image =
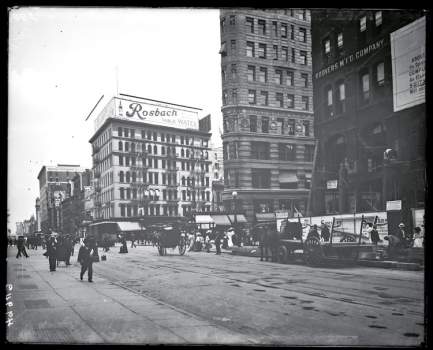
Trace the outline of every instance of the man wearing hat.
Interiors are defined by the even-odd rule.
[[[45,254],[49,259],[49,263],[50,271],[56,271],[57,255],[57,242],[56,238],[57,234],[51,230],[50,229],[51,234],[47,244],[47,251]]]

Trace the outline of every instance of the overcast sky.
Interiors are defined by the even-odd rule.
[[[116,65],[118,69],[118,91],[123,93],[202,108],[203,114],[212,113],[213,143],[220,143],[219,130],[221,126],[221,102],[219,16],[219,10],[187,9],[121,9],[99,8],[44,8],[30,7],[11,10],[9,17],[9,91],[8,136],[8,193],[9,227],[15,233],[15,222],[30,218],[35,213],[34,204],[39,194],[38,173],[43,165],[76,164],[91,169],[91,148],[88,141],[93,133],[94,114],[86,123],[85,119],[101,95],[106,95],[99,107],[103,106],[116,92]]]

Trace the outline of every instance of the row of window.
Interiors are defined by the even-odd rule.
[[[284,161],[300,161],[313,162],[314,145],[304,145],[304,149],[303,158],[299,159],[297,156],[297,145],[292,143],[278,143],[278,159]],[[271,159],[270,142],[254,141],[251,144],[251,151],[249,159],[254,159],[269,160]],[[239,146],[238,142],[225,142],[223,145],[223,155],[225,160],[239,159]]]
[[[333,51],[336,52],[342,52],[344,45],[344,35],[343,31],[337,31],[335,34],[328,36],[323,40],[322,45],[323,49],[323,53],[325,57],[329,57]],[[359,35],[361,41],[366,39],[366,37],[368,18],[367,16],[362,16],[359,20]],[[381,30],[383,21],[382,16],[382,11],[374,11],[374,26],[376,33],[374,34],[378,34]]]
[[[279,49],[278,45],[272,45],[272,55],[273,56],[269,57],[268,45],[264,43],[257,43],[250,41],[246,41],[246,56],[254,58],[255,57],[264,59],[271,58],[275,60],[279,60]],[[308,52],[304,50],[299,50],[298,60],[296,60],[296,52],[295,48],[291,48],[291,63],[298,63],[304,65],[308,65],[308,60],[307,58]],[[281,50],[281,58],[286,61],[288,61],[288,48],[283,46]]]
[[[178,140],[181,145],[193,145],[193,138],[181,135],[177,136],[173,134],[163,133],[158,133],[154,131],[141,129],[141,139],[145,139],[149,140],[165,142],[170,143],[177,143]],[[118,127],[118,134],[117,132],[118,137],[135,138],[135,129],[126,128]],[[200,138],[196,138],[195,143],[199,142],[202,147],[207,147],[208,141]]]
[[[248,89],[248,104],[253,105],[270,106],[281,108],[300,109],[298,110],[310,111],[310,96],[301,96],[301,99],[298,104],[295,108],[295,94],[286,94],[286,100],[284,100],[284,94],[280,92],[275,93],[275,97],[271,105],[269,103],[269,92],[261,90],[260,92],[259,99],[258,98],[257,91],[252,89]],[[238,90],[238,88],[231,89],[231,97],[229,101],[229,95],[227,90],[223,90],[222,95],[222,101],[223,105],[233,104],[237,104],[240,102],[238,98]]]
[[[380,96],[383,92],[383,88],[385,85],[385,71],[384,62],[380,62],[373,66],[373,73],[372,75],[368,69],[361,70],[359,77],[360,90],[360,100],[362,104],[368,103],[371,98],[371,79],[373,78],[375,90]],[[343,79],[336,82],[334,87],[330,85],[325,86],[324,91],[324,101],[326,101],[325,114],[328,118],[346,112],[346,85]]]
[[[178,205],[161,205],[157,204],[149,205],[145,205],[139,208],[139,206],[135,205],[123,204],[119,204],[120,212],[121,217],[126,217],[149,216],[158,216],[162,215],[167,216],[178,216]],[[182,206],[183,214],[184,217],[188,215],[192,212],[191,206]],[[199,212],[210,212],[210,205],[202,205],[197,208]]]
[[[147,193],[142,196],[140,195],[138,190],[133,188],[124,188],[120,187],[119,190],[120,199],[125,200],[141,200],[144,198],[155,201],[161,200],[176,201],[178,200],[178,194],[177,190],[164,189],[160,192],[159,190],[153,191],[146,191]],[[210,191],[198,191],[182,190],[181,195],[182,201],[193,201],[200,200],[210,202]],[[160,198],[160,193],[162,193],[162,198]]]
[[[271,125],[273,129],[277,128],[277,133],[284,135],[310,136],[311,126],[310,127],[311,122],[308,120],[298,121],[298,124],[295,119],[291,119],[279,117],[280,118],[276,118],[276,125]],[[262,116],[259,120],[258,117],[254,115],[250,115],[248,119],[248,126],[245,124],[243,127],[248,127],[249,129],[250,132],[254,132],[269,133],[270,125],[270,118],[266,116]],[[224,133],[235,132],[239,131],[238,125],[238,121],[236,117],[229,117],[224,114],[223,123],[223,127]]]
[[[279,37],[284,38],[288,38],[289,28],[288,24],[283,22],[271,21],[270,27],[266,20],[262,19],[257,19],[257,20],[252,17],[246,17],[245,24],[249,33],[257,33],[264,36],[269,34],[275,38]],[[307,28],[303,27],[298,27],[298,40],[303,42],[307,42]],[[295,41],[295,26],[290,24],[290,39]],[[222,29],[225,22],[223,18],[222,22]]]
[[[168,160],[148,157],[149,158],[141,158],[142,161],[140,165],[138,164],[135,157],[133,157],[118,155],[118,165],[122,166],[141,166],[158,169],[159,167],[159,161],[161,164],[161,168],[164,169],[179,170],[176,165],[176,161],[172,161]],[[209,164],[199,163],[201,164],[188,161],[180,161],[179,163],[181,166],[181,170],[186,171],[194,170],[209,173]]]
[[[283,171],[280,175],[279,180],[279,189],[290,189],[305,188],[307,189],[311,187],[311,177],[301,176],[297,176],[293,173]],[[268,169],[250,169],[251,177],[251,188],[271,188],[271,171]],[[240,176],[238,169],[225,169],[224,183],[228,187],[240,187]]]
[[[300,20],[307,21],[307,9],[296,10],[297,14],[297,18]],[[228,22],[230,26],[236,25],[237,21],[237,15],[229,15],[228,19],[229,18]],[[254,33],[254,18],[250,17],[246,17],[246,22],[248,26],[252,26],[251,28],[251,32]],[[259,28],[263,27],[262,33],[266,31],[266,20],[261,19],[257,19]],[[291,17],[295,17],[295,9],[282,10],[284,15],[290,15]],[[220,21],[221,31],[224,32],[226,25],[226,17],[222,17]],[[274,33],[277,33],[276,26],[277,21],[272,21],[272,25],[274,29]]]
[[[146,145],[144,144],[122,141],[118,141],[118,151],[132,152],[143,153],[148,152],[146,153],[158,155],[158,145],[153,145],[148,144],[146,150]],[[203,159],[208,159],[209,155],[208,151],[194,150],[196,151],[182,148],[180,151],[180,156],[184,158],[184,157],[189,158],[194,156]],[[161,155],[168,155],[179,156],[176,152],[176,146],[164,146],[160,145],[160,151]]]
[[[121,171],[119,173],[119,179],[120,183],[142,183],[155,184],[159,184],[159,172],[145,172],[125,171],[127,172]],[[202,186],[209,187],[210,184],[209,177],[203,175],[201,176],[193,177],[189,177],[182,176],[181,181],[182,186],[193,186],[193,187],[201,185]],[[180,184],[177,183],[177,173],[170,174],[162,173],[161,176],[162,181],[162,185],[172,185],[176,186]],[[137,181],[139,177],[144,180]]]
[[[167,216],[178,216],[178,207],[174,205],[164,205],[160,206],[159,204],[150,205],[146,205],[139,209],[138,205],[134,205],[124,204],[119,204],[120,212],[120,217],[129,217],[142,215],[147,216],[158,216],[162,215]],[[159,209],[162,208],[162,211]]]

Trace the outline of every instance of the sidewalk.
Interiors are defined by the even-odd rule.
[[[357,264],[361,266],[382,268],[386,268],[406,270],[415,271],[423,269],[423,266],[419,263],[403,261],[377,260],[369,260],[363,259],[357,261]],[[256,257],[260,257],[260,248],[257,246],[247,246],[239,247],[235,246],[231,248],[231,254],[236,255],[243,256]],[[225,252],[229,252],[228,250]]]
[[[8,307],[8,311],[13,311],[13,323],[7,330],[7,341],[15,343],[84,343],[142,344],[241,343],[249,343],[248,339],[240,335],[145,295],[139,294],[99,276],[97,272],[99,262],[95,264],[94,283],[87,282],[87,274],[82,282],[79,278],[80,267],[76,260],[76,253],[71,259],[72,265],[66,267],[62,262],[55,272],[49,272],[48,261],[43,255],[44,250],[29,250],[30,258],[15,259],[16,248],[8,248],[7,268],[8,272],[7,281],[13,288],[11,292],[13,306]]]

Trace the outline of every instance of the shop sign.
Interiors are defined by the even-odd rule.
[[[386,211],[397,211],[402,209],[402,204],[401,200],[397,200],[393,201],[387,201],[386,204]]]
[[[347,56],[342,58],[325,68],[315,73],[314,76],[316,80],[324,77],[329,74],[339,70],[339,69],[356,61],[366,56],[371,54],[379,49],[383,48],[385,43],[385,38],[380,39],[376,41],[377,42],[372,43],[365,47]]]

